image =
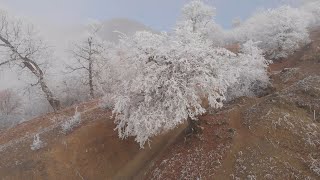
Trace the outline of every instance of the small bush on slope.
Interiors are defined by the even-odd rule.
[[[36,134],[34,137],[33,143],[31,145],[31,150],[38,150],[42,148],[46,145],[43,141],[40,140],[39,134]]]
[[[261,89],[265,89],[269,84],[269,79],[267,71],[268,65],[270,62],[263,57],[263,52],[257,46],[253,41],[247,41],[242,47],[241,51],[236,58],[237,58],[233,65],[236,69],[235,71],[239,73],[237,80],[232,84],[228,87],[228,91],[226,96],[228,100],[232,100],[239,97],[244,96],[255,96]]]
[[[77,109],[79,107],[76,107],[75,113],[74,116],[73,116],[65,121],[62,125],[61,123],[62,132],[66,134],[67,133],[73,130],[73,128],[78,127],[80,125],[81,121],[81,114]]]

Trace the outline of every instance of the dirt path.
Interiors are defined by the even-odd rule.
[[[234,130],[235,130],[235,135],[233,138],[232,147],[231,147],[229,152],[225,158],[222,163],[222,166],[217,171],[217,175],[216,173],[215,179],[231,179],[230,175],[232,174],[234,167],[234,166],[236,159],[236,155],[245,147],[249,144],[253,144],[260,140],[260,139],[253,134],[252,134],[248,128],[243,125],[243,119],[244,121],[243,114],[244,110],[251,106],[260,102],[265,98],[255,98],[247,101],[244,105],[240,106],[233,107],[232,109],[227,112],[229,126]]]

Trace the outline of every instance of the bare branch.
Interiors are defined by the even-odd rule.
[[[10,60],[2,62],[1,61],[0,66],[10,63]]]
[[[85,67],[80,67],[74,68],[70,66],[69,66],[66,68],[72,70],[65,73],[72,73],[79,70],[83,70],[83,69],[87,70],[87,68]]]

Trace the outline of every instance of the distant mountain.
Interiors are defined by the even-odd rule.
[[[135,32],[140,31],[148,31],[152,32],[154,31],[150,28],[139,22],[133,20],[122,18],[115,18],[117,19],[113,19],[103,22],[103,28],[100,33],[101,37],[105,40],[113,42],[118,42],[120,34],[119,32],[123,33],[129,36],[133,35]]]

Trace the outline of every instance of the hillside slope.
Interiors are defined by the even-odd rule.
[[[81,121],[67,131],[63,131],[63,126],[67,122],[71,122],[76,107],[69,108],[57,113],[52,113],[21,124],[0,133],[0,179],[98,179],[243,179],[319,179],[320,175],[320,30],[315,30],[311,32],[313,42],[287,59],[270,66],[272,82],[275,90],[262,98],[241,98],[226,105],[221,111],[210,113],[200,118],[204,130],[202,134],[185,138],[183,131],[186,126],[182,126],[171,132],[154,139],[150,148],[140,149],[133,139],[120,140],[114,130],[114,126],[110,111],[100,108],[97,101],[85,103],[79,106],[78,110],[81,114]],[[33,138],[38,134],[43,143],[42,147],[37,150],[32,150]]]
[[[313,42],[287,59],[270,66],[272,82],[275,90],[267,96],[259,98],[241,98],[227,105],[220,112],[207,115],[200,119],[205,130],[201,135],[178,141],[152,163],[142,176],[146,179],[243,179],[320,179],[320,32],[318,29],[311,32]]]
[[[81,114],[80,123],[72,123],[75,108],[70,108],[58,113],[52,113],[21,124],[13,128],[0,133],[0,180],[13,179],[53,179],[66,179],[70,180],[75,179],[126,179],[134,175],[170,143],[169,138],[175,139],[185,127],[183,126],[172,132],[155,138],[151,144],[152,149],[148,148],[141,150],[138,145],[133,139],[123,140],[119,139],[117,132],[114,131],[115,126],[111,117],[111,112],[99,107],[99,102],[94,101],[82,104],[77,109]],[[33,149],[33,140],[35,135],[39,135],[42,145],[37,149]],[[66,127],[73,127],[64,131],[66,122],[74,125]]]

